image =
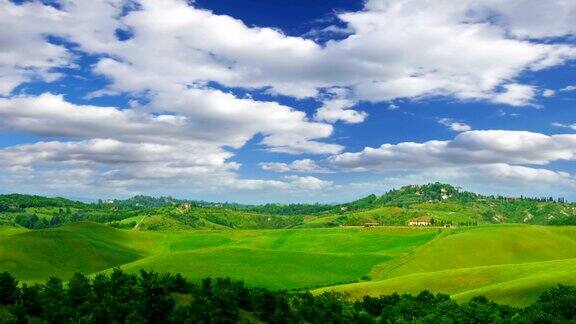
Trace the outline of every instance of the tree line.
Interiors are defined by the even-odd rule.
[[[463,303],[457,303],[446,294],[434,294],[424,291],[417,295],[395,294],[374,297],[366,296],[362,299],[354,301],[346,300],[342,294],[327,292],[322,294],[277,292],[264,289],[247,287],[242,282],[224,278],[213,279],[207,278],[198,283],[188,282],[180,275],[142,271],[137,275],[114,269],[109,275],[99,274],[91,278],[77,272],[67,283],[55,277],[48,279],[46,283],[33,285],[21,284],[8,272],[0,273],[0,323],[235,323],[239,321],[259,321],[273,323],[508,323],[564,323],[576,320],[576,287],[560,285],[545,292],[529,307],[519,308],[499,304],[480,296]]]

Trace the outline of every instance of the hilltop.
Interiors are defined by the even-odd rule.
[[[469,192],[448,184],[432,183],[423,185],[411,185],[391,190],[381,195],[371,195],[345,204],[277,204],[249,205],[233,203],[221,203],[160,197],[138,196],[123,200],[101,200],[97,203],[84,203],[61,198],[51,198],[18,194],[0,195],[0,223],[18,225],[32,229],[54,227],[80,221],[90,221],[108,224],[115,227],[155,230],[210,229],[268,229],[310,227],[356,226],[371,223],[379,225],[406,225],[412,220],[418,220],[437,226],[453,225],[462,226],[473,226],[482,224],[509,223],[563,225],[576,224],[576,205],[561,198],[542,197],[538,198],[490,196]]]
[[[391,190],[380,196],[373,195],[339,206],[342,211],[361,218],[370,215],[372,220],[396,224],[398,219],[406,221],[411,217],[421,217],[446,223],[459,224],[507,223],[544,224],[558,225],[567,224],[576,224],[576,204],[568,203],[562,198],[555,199],[551,197],[510,197],[491,195],[482,195],[466,191],[448,184],[436,183],[422,185],[411,185]],[[395,217],[389,217],[392,213]]]

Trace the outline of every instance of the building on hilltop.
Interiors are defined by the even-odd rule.
[[[411,226],[428,226],[432,225],[431,221],[429,218],[425,217],[421,217],[419,218],[413,219],[408,222],[408,225]]]

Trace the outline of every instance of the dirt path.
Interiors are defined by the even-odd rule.
[[[134,229],[138,229],[139,227],[139,226],[146,217],[147,216],[143,216],[141,220],[132,228]]]

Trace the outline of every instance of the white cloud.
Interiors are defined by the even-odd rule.
[[[190,186],[204,189],[243,186],[274,186],[288,190],[306,189],[300,180],[295,178],[276,182],[238,179],[236,174],[239,164],[229,161],[234,155],[222,146],[240,147],[257,133],[262,133],[264,137],[263,143],[272,149],[280,151],[337,153],[342,149],[339,145],[316,142],[312,139],[330,135],[332,129],[331,125],[308,122],[304,114],[277,104],[236,98],[231,95],[212,90],[190,89],[187,96],[181,96],[178,105],[173,104],[173,111],[181,114],[150,114],[137,107],[121,110],[117,108],[75,105],[65,101],[62,96],[46,93],[39,96],[22,96],[9,99],[0,99],[0,131],[22,132],[60,139],[54,141],[12,146],[0,150],[0,164],[10,175],[3,174],[5,181],[12,180],[20,185],[45,179],[48,189],[65,182],[50,177],[59,178],[62,174],[80,169],[95,170],[86,176],[70,178],[66,183],[77,181],[79,187],[88,188],[92,186],[105,187],[136,192],[154,187]],[[294,164],[303,167],[306,161]]]
[[[342,168],[362,170],[374,170],[415,169],[427,167],[449,167],[461,165],[476,165],[502,163],[543,165],[558,160],[576,160],[576,135],[571,134],[551,135],[521,131],[487,130],[479,130],[460,133],[453,140],[445,141],[430,141],[422,143],[407,142],[396,144],[384,144],[377,148],[366,147],[363,151],[355,153],[343,153],[329,158],[332,164]]]
[[[505,164],[490,164],[478,167],[478,170],[483,173],[483,177],[489,179],[498,179],[499,182],[514,182],[540,184],[563,185],[570,184],[568,185],[576,186],[576,178],[566,172],[549,170],[547,169],[526,167],[522,166],[516,166]]]
[[[240,99],[229,93],[225,93],[221,91],[201,88],[181,89],[173,91],[166,91],[153,98],[149,108],[156,109],[163,107],[170,107],[170,110],[189,118],[203,136],[213,136],[226,145],[239,147],[259,132],[264,136],[262,143],[267,146],[273,151],[291,153],[333,153],[338,152],[343,148],[339,145],[324,143],[316,140],[329,137],[332,133],[333,126],[323,123],[309,121],[304,113],[279,104],[274,102],[264,102],[251,99]]]
[[[568,86],[567,86],[559,90],[559,91],[564,92],[576,91],[576,85],[570,85]]]
[[[553,122],[552,125],[553,126],[561,128],[569,128],[575,130],[576,130],[576,123],[572,124],[568,124],[556,122]]]
[[[10,94],[14,88],[23,83],[37,79],[49,82],[62,76],[52,69],[59,67],[70,66],[73,57],[64,47],[52,44],[45,39],[45,33],[56,23],[61,19],[64,14],[53,8],[37,3],[26,2],[21,5],[15,5],[8,0],[0,0],[0,48],[0,96]]]
[[[500,24],[507,28],[514,36],[522,38],[539,38],[560,37],[576,33],[576,27],[574,23],[576,19],[576,4],[572,1],[550,1],[544,2],[536,0],[509,1],[489,0],[481,3],[480,7],[484,7],[485,14],[490,16]]]
[[[536,19],[530,29],[532,0],[490,1],[480,4],[474,1],[426,1],[413,0],[397,1],[372,0],[365,4],[365,10],[340,14],[339,18],[346,23],[353,36],[342,40],[328,42],[324,47],[304,38],[287,36],[271,28],[248,27],[242,21],[190,6],[184,1],[174,0],[142,0],[140,9],[119,16],[122,6],[113,2],[94,1],[97,10],[82,2],[66,2],[61,24],[45,31],[61,35],[79,44],[82,49],[94,53],[105,53],[114,58],[101,59],[95,70],[113,79],[113,89],[132,92],[149,90],[156,92],[178,85],[202,84],[212,80],[232,87],[269,88],[269,92],[301,98],[317,95],[319,89],[340,86],[351,87],[353,100],[382,101],[405,97],[412,98],[434,95],[447,95],[462,99],[480,99],[515,105],[527,105],[528,86],[511,83],[504,94],[498,94],[498,87],[507,85],[523,71],[540,69],[561,64],[566,60],[576,56],[576,50],[568,44],[547,44],[533,40],[573,32],[570,21],[572,7],[561,0],[546,3],[546,13],[563,18],[554,22],[554,28],[541,28],[542,19]],[[132,30],[135,37],[123,42],[114,39],[115,26]],[[508,37],[510,31],[519,37]],[[78,24],[78,28],[62,28]]]
[[[312,173],[327,173],[331,171],[318,165],[316,162],[310,159],[304,159],[300,160],[296,160],[290,163],[274,162],[267,162],[259,163],[259,166],[264,170],[278,172],[289,172]]]
[[[570,134],[550,135],[520,131],[486,130],[488,131],[470,131],[458,134],[452,141],[430,141],[422,143],[407,142],[395,144],[384,144],[376,149],[368,147],[360,152],[352,153],[344,153],[330,157],[329,161],[332,166],[351,171],[402,171],[418,174],[449,174],[461,180],[467,176],[482,177],[498,183],[508,180],[531,182],[535,181],[549,183],[559,179],[565,183],[576,184],[574,178],[567,173],[539,168],[528,167],[525,165],[545,165],[555,161],[567,160],[572,161],[576,160],[576,135]]]
[[[41,142],[33,144],[19,145],[0,150],[0,166],[6,171],[0,181],[1,185],[35,188],[29,190],[68,190],[75,188],[74,194],[93,195],[95,190],[124,195],[152,191],[159,187],[166,191],[175,190],[181,194],[196,190],[207,192],[228,192],[238,190],[268,190],[296,192],[325,189],[332,186],[332,182],[312,177],[287,176],[279,180],[239,179],[234,171],[240,166],[233,162],[226,162],[229,153],[221,151],[200,150],[196,147],[181,145],[141,144],[120,142],[113,140],[90,140],[77,142]]]
[[[163,114],[154,115],[135,108],[122,110],[111,107],[81,106],[66,102],[61,95],[45,94],[38,96],[26,96],[0,100],[0,130],[25,132],[47,136],[63,136],[75,138],[115,138],[123,141],[164,143],[178,141],[192,142],[220,146],[240,147],[257,133],[262,133],[265,137],[263,142],[275,150],[305,152],[336,153],[342,149],[339,145],[318,142],[313,139],[329,137],[332,132],[332,126],[308,121],[305,114],[273,102],[260,102],[249,99],[239,99],[231,95],[214,90],[192,89],[181,92],[177,100],[166,95],[157,98],[155,102],[160,106],[171,103],[172,111],[180,115]]]
[[[75,105],[65,101],[62,95],[55,95],[47,93],[37,96],[22,96],[9,99],[0,99],[0,131],[7,131],[24,132],[44,136],[80,138],[96,138],[100,137],[113,138],[124,141],[135,142],[173,143],[175,141],[192,141],[199,136],[186,117],[170,115],[154,115],[135,110],[121,110],[111,107],[102,107],[83,105]]]
[[[449,118],[440,118],[439,120],[438,118],[438,123],[447,126],[450,130],[458,132],[464,132],[472,130],[471,126],[461,122],[456,122]]]
[[[507,84],[503,86],[504,90],[503,92],[494,95],[493,99],[496,103],[500,103],[507,104],[513,106],[525,106],[530,105],[535,94],[535,90],[533,86],[524,85],[518,84]]]
[[[350,98],[351,94],[350,89],[337,87],[334,87],[326,90],[326,94],[322,100],[322,105],[317,111],[314,117],[315,120],[328,122],[330,123],[334,123],[340,120],[346,123],[361,123],[367,118],[368,114],[361,111],[356,111],[351,109],[358,103]]]
[[[248,26],[238,19],[197,8],[183,0],[124,0],[64,1],[58,9],[35,1],[18,5],[6,0],[0,0],[0,96],[9,96],[0,100],[0,131],[34,134],[46,138],[41,142],[0,149],[0,162],[11,185],[22,179],[36,185],[70,174],[80,183],[107,186],[126,191],[144,186],[220,187],[223,183],[232,187],[318,188],[328,184],[314,177],[291,177],[278,180],[239,179],[231,148],[240,148],[257,135],[262,137],[261,145],[271,152],[334,154],[332,164],[349,169],[414,169],[410,163],[446,166],[490,167],[502,174],[537,174],[540,178],[551,174],[515,164],[545,164],[556,160],[573,159],[572,135],[549,136],[525,132],[469,132],[469,125],[446,120],[447,127],[462,133],[451,141],[390,144],[356,153],[339,154],[344,147],[326,140],[334,133],[334,122],[361,123],[368,114],[352,109],[359,101],[388,102],[401,98],[420,99],[432,96],[446,96],[460,100],[483,100],[515,106],[533,105],[539,87],[518,82],[520,74],[556,66],[576,57],[574,45],[559,38],[549,43],[547,38],[574,35],[574,3],[558,0],[542,3],[535,0],[475,1],[368,0],[364,10],[337,15],[348,26],[343,30],[328,26],[324,32],[347,32],[351,36],[321,45],[307,38],[289,36],[273,28]],[[105,77],[109,83],[104,88],[96,89],[85,98],[125,93],[147,104],[133,105],[126,109],[69,104],[61,95],[10,96],[16,87],[32,80],[54,81],[62,76],[61,67],[76,68],[78,52],[95,56],[94,73]],[[313,97],[322,104],[311,121],[304,112],[275,102],[242,98],[220,89],[227,87],[262,91],[299,98]],[[293,162],[270,167],[295,171],[307,167]],[[129,30],[134,36],[124,41],[116,39],[116,29]],[[53,185],[64,187],[64,182],[52,181]],[[571,85],[558,91],[574,91]]]
[[[254,180],[236,179],[229,181],[228,185],[233,187],[234,189],[245,190],[267,190],[298,191],[313,191],[327,189],[334,184],[330,181],[326,181],[310,176],[302,177],[293,175],[284,177],[283,180]]]
[[[542,92],[542,96],[545,97],[553,97],[556,93],[556,91],[551,89],[544,89]]]
[[[367,115],[365,112],[359,112],[351,109],[356,103],[353,101],[345,99],[332,99],[323,102],[322,106],[318,109],[315,115],[315,119],[319,121],[324,121],[332,123],[341,120],[347,123],[361,123],[366,119]]]
[[[330,181],[326,181],[310,176],[301,177],[299,176],[292,175],[284,178],[289,181],[291,185],[299,189],[308,190],[321,190],[326,189],[332,186],[334,184]]]

